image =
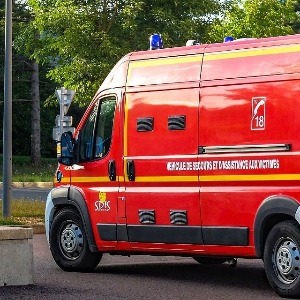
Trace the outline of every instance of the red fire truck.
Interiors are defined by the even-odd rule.
[[[243,40],[226,43],[188,46],[131,53],[121,59],[106,78],[93,99],[74,134],[63,132],[59,146],[59,167],[56,174],[55,187],[48,195],[46,207],[46,232],[52,254],[57,264],[65,271],[91,270],[97,266],[103,253],[134,255],[134,254],[191,256],[199,263],[221,263],[227,261],[234,263],[236,258],[263,258],[268,281],[279,295],[289,297],[300,296],[300,62],[300,35],[282,37]]]

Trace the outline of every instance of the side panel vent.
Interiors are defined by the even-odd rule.
[[[180,115],[182,116],[169,116],[168,119],[168,129],[171,130],[184,130],[186,126],[186,116],[184,115]]]
[[[137,118],[137,131],[140,132],[153,131],[154,125],[154,118],[152,117],[147,117],[143,118]]]
[[[139,210],[139,220],[141,224],[154,224],[156,223],[155,216],[155,210]]]
[[[170,220],[171,224],[184,225],[188,224],[187,217],[187,211],[183,210],[170,210]]]

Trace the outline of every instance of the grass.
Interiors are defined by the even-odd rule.
[[[40,168],[35,168],[30,161],[30,157],[24,156],[13,156],[12,167],[13,170],[12,179],[13,182],[52,182],[55,171],[57,167],[57,159],[42,159],[42,164]],[[2,201],[0,198],[0,207],[1,211],[0,216],[0,225],[30,225],[38,223],[43,223],[44,221],[45,202],[40,201],[26,200],[12,200],[11,205],[11,218],[2,218]],[[0,169],[0,182],[4,181],[3,180],[3,158],[0,154],[1,171]]]
[[[12,181],[15,182],[52,182],[55,171],[57,167],[57,160],[54,158],[42,158],[42,163],[40,168],[36,168],[30,161],[30,157],[24,156],[14,156],[12,162]],[[0,171],[0,182],[3,181],[3,166]],[[3,165],[3,158],[0,154],[0,161],[2,167]]]
[[[45,202],[41,201],[25,200],[13,200],[11,204],[11,218],[6,218],[0,217],[0,225],[30,225],[38,223],[44,223]],[[2,200],[0,200],[0,208],[2,212]]]

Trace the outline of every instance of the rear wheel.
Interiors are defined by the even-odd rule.
[[[76,210],[69,208],[64,208],[57,213],[54,217],[50,232],[50,248],[54,259],[60,268],[67,271],[91,271],[97,266],[101,259],[102,255],[99,251],[95,253],[90,251],[84,228],[82,221]]]
[[[292,298],[300,296],[300,231],[298,223],[295,221],[290,220],[279,223],[273,227],[267,237],[264,252],[264,259],[265,271],[270,284],[281,297],[290,297]]]

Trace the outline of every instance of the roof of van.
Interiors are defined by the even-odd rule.
[[[143,51],[133,52],[127,55],[126,57],[130,56],[130,60],[136,60],[156,58],[161,57],[165,57],[206,53],[225,51],[228,51],[236,49],[242,49],[263,47],[281,45],[296,44],[300,44],[300,33],[295,35],[282,36],[278,37],[262,38],[257,39],[255,38],[234,40],[233,42],[220,43],[210,44],[203,44],[199,45],[178,47]]]

